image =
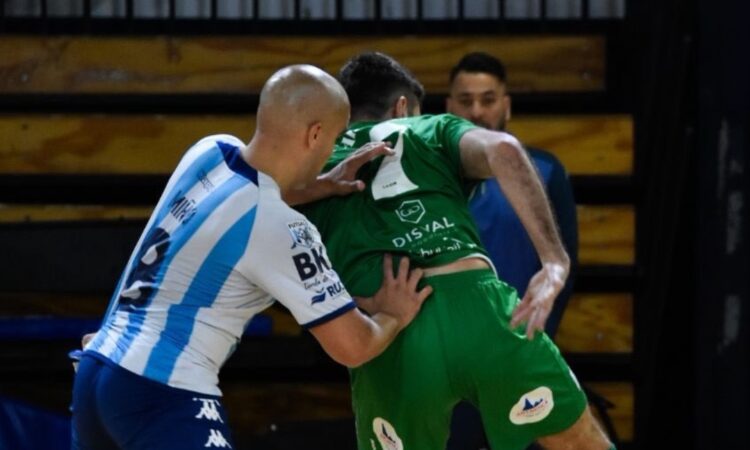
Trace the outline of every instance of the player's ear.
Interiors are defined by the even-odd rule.
[[[308,148],[316,148],[319,144],[322,137],[322,122],[316,122],[309,126],[307,130],[306,143]]]
[[[408,101],[406,97],[402,95],[398,97],[396,103],[395,101],[393,118],[400,118],[409,117]]]
[[[509,121],[511,119],[512,111],[512,101],[510,95],[506,95],[502,98],[505,103],[505,122]]]

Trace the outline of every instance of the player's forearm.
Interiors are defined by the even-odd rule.
[[[301,205],[314,202],[331,196],[334,194],[333,183],[329,180],[320,176],[315,181],[303,187],[299,187],[291,189],[283,193],[283,199],[288,205],[292,206]]]
[[[494,147],[488,151],[487,161],[492,173],[519,217],[535,247],[542,263],[554,263],[563,265],[568,271],[570,262],[561,240],[544,188],[533,164],[518,141],[510,140],[490,144]]]
[[[379,312],[370,317],[370,322],[367,330],[361,338],[359,342],[359,348],[357,358],[347,365],[351,367],[357,367],[367,362],[381,354],[391,343],[403,328],[396,318],[386,313]]]

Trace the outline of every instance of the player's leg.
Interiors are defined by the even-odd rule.
[[[72,435],[71,446],[72,450],[108,450],[116,447],[100,420],[96,399],[97,391],[96,387],[99,379],[100,370],[104,367],[103,363],[91,357],[83,357],[79,363],[74,382],[71,408],[72,414]]]
[[[574,450],[579,449],[604,450],[613,449],[614,447],[607,437],[604,432],[591,413],[590,408],[587,407],[576,422],[569,428],[559,433],[552,435],[539,438],[537,441],[543,448],[550,450]]]
[[[445,448],[451,411],[458,398],[451,392],[442,354],[440,330],[434,320],[434,309],[437,303],[445,300],[436,296],[425,303],[419,315],[380,356],[351,372],[352,382],[353,407],[356,419],[358,450],[432,450]]]
[[[102,374],[97,399],[102,421],[118,448],[129,450],[150,448],[182,450],[213,448],[234,448],[231,438],[226,415],[218,397],[206,395],[170,387],[134,374],[120,367],[107,366]]]
[[[458,403],[453,412],[450,429],[450,434],[446,448],[446,450],[475,450],[489,448],[479,412],[474,405],[466,401]]]
[[[487,303],[479,303],[480,307],[487,307],[486,311],[477,311],[477,321],[481,320],[484,325],[484,335],[477,338],[496,343],[484,349],[485,358],[474,368],[477,393],[477,403],[480,410],[491,447],[495,450],[523,449],[541,436],[551,436],[562,432],[577,423],[587,406],[586,398],[573,374],[561,356],[558,349],[546,335],[540,333],[532,341],[525,338],[523,326],[517,330],[509,329],[510,314],[518,301],[515,290],[503,283],[496,281],[482,283]]]

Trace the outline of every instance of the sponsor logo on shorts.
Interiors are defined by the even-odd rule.
[[[383,418],[378,417],[373,420],[373,431],[381,446],[381,450],[403,450],[404,448],[401,440],[397,434],[393,426]]]
[[[415,224],[419,223],[426,211],[421,201],[419,200],[407,200],[402,202],[395,212],[401,221]]]
[[[197,419],[203,419],[211,421],[217,421],[223,423],[219,412],[219,408],[220,404],[218,400],[214,399],[198,398],[193,398],[193,401],[201,402],[201,409],[195,417]]]
[[[220,430],[210,429],[210,433],[207,442],[205,443],[204,448],[214,447],[217,448],[232,448],[221,432]]]
[[[542,386],[522,395],[517,403],[510,409],[509,419],[513,424],[520,425],[539,422],[547,417],[554,407],[553,395],[551,390],[548,387]]]
[[[288,223],[286,223],[291,235],[293,243],[291,249],[296,248],[298,245],[305,248],[312,248],[316,241],[316,235],[309,223],[305,220],[300,220]]]

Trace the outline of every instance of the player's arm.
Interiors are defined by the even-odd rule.
[[[421,268],[410,272],[408,258],[402,258],[399,264],[398,274],[394,277],[390,254],[384,257],[384,277],[382,286],[373,297],[358,300],[359,305],[369,313],[369,317],[355,308],[340,316],[322,324],[312,327],[310,331],[330,357],[339,363],[348,367],[358,367],[382,353],[398,334],[403,329],[413,320],[425,299],[431,294],[432,288],[427,286],[417,291],[417,284],[422,276]]]
[[[394,153],[384,142],[372,142],[364,145],[329,171],[318,176],[314,182],[306,186],[293,189],[285,193],[283,201],[292,206],[307,204],[325,198],[333,196],[342,196],[361,191],[365,188],[364,182],[356,178],[357,172],[363,165],[377,157]]]
[[[496,178],[503,192],[510,202],[532,241],[542,264],[542,268],[531,280],[521,303],[513,313],[511,326],[515,327],[521,323],[527,322],[527,336],[532,339],[536,331],[543,329],[555,298],[564,286],[570,269],[570,260],[562,244],[544,188],[534,166],[519,141],[510,134],[477,128],[466,132],[459,141],[459,147],[462,167],[465,177],[479,179],[492,177]]]
[[[555,334],[559,326],[562,316],[562,312],[568,303],[573,291],[574,280],[578,264],[578,234],[577,211],[571,183],[563,165],[552,155],[552,167],[547,184],[546,191],[549,197],[551,206],[559,228],[561,239],[570,259],[570,273],[565,286],[556,299],[556,308],[559,312],[555,318],[556,323],[548,323],[546,329],[551,336]]]

